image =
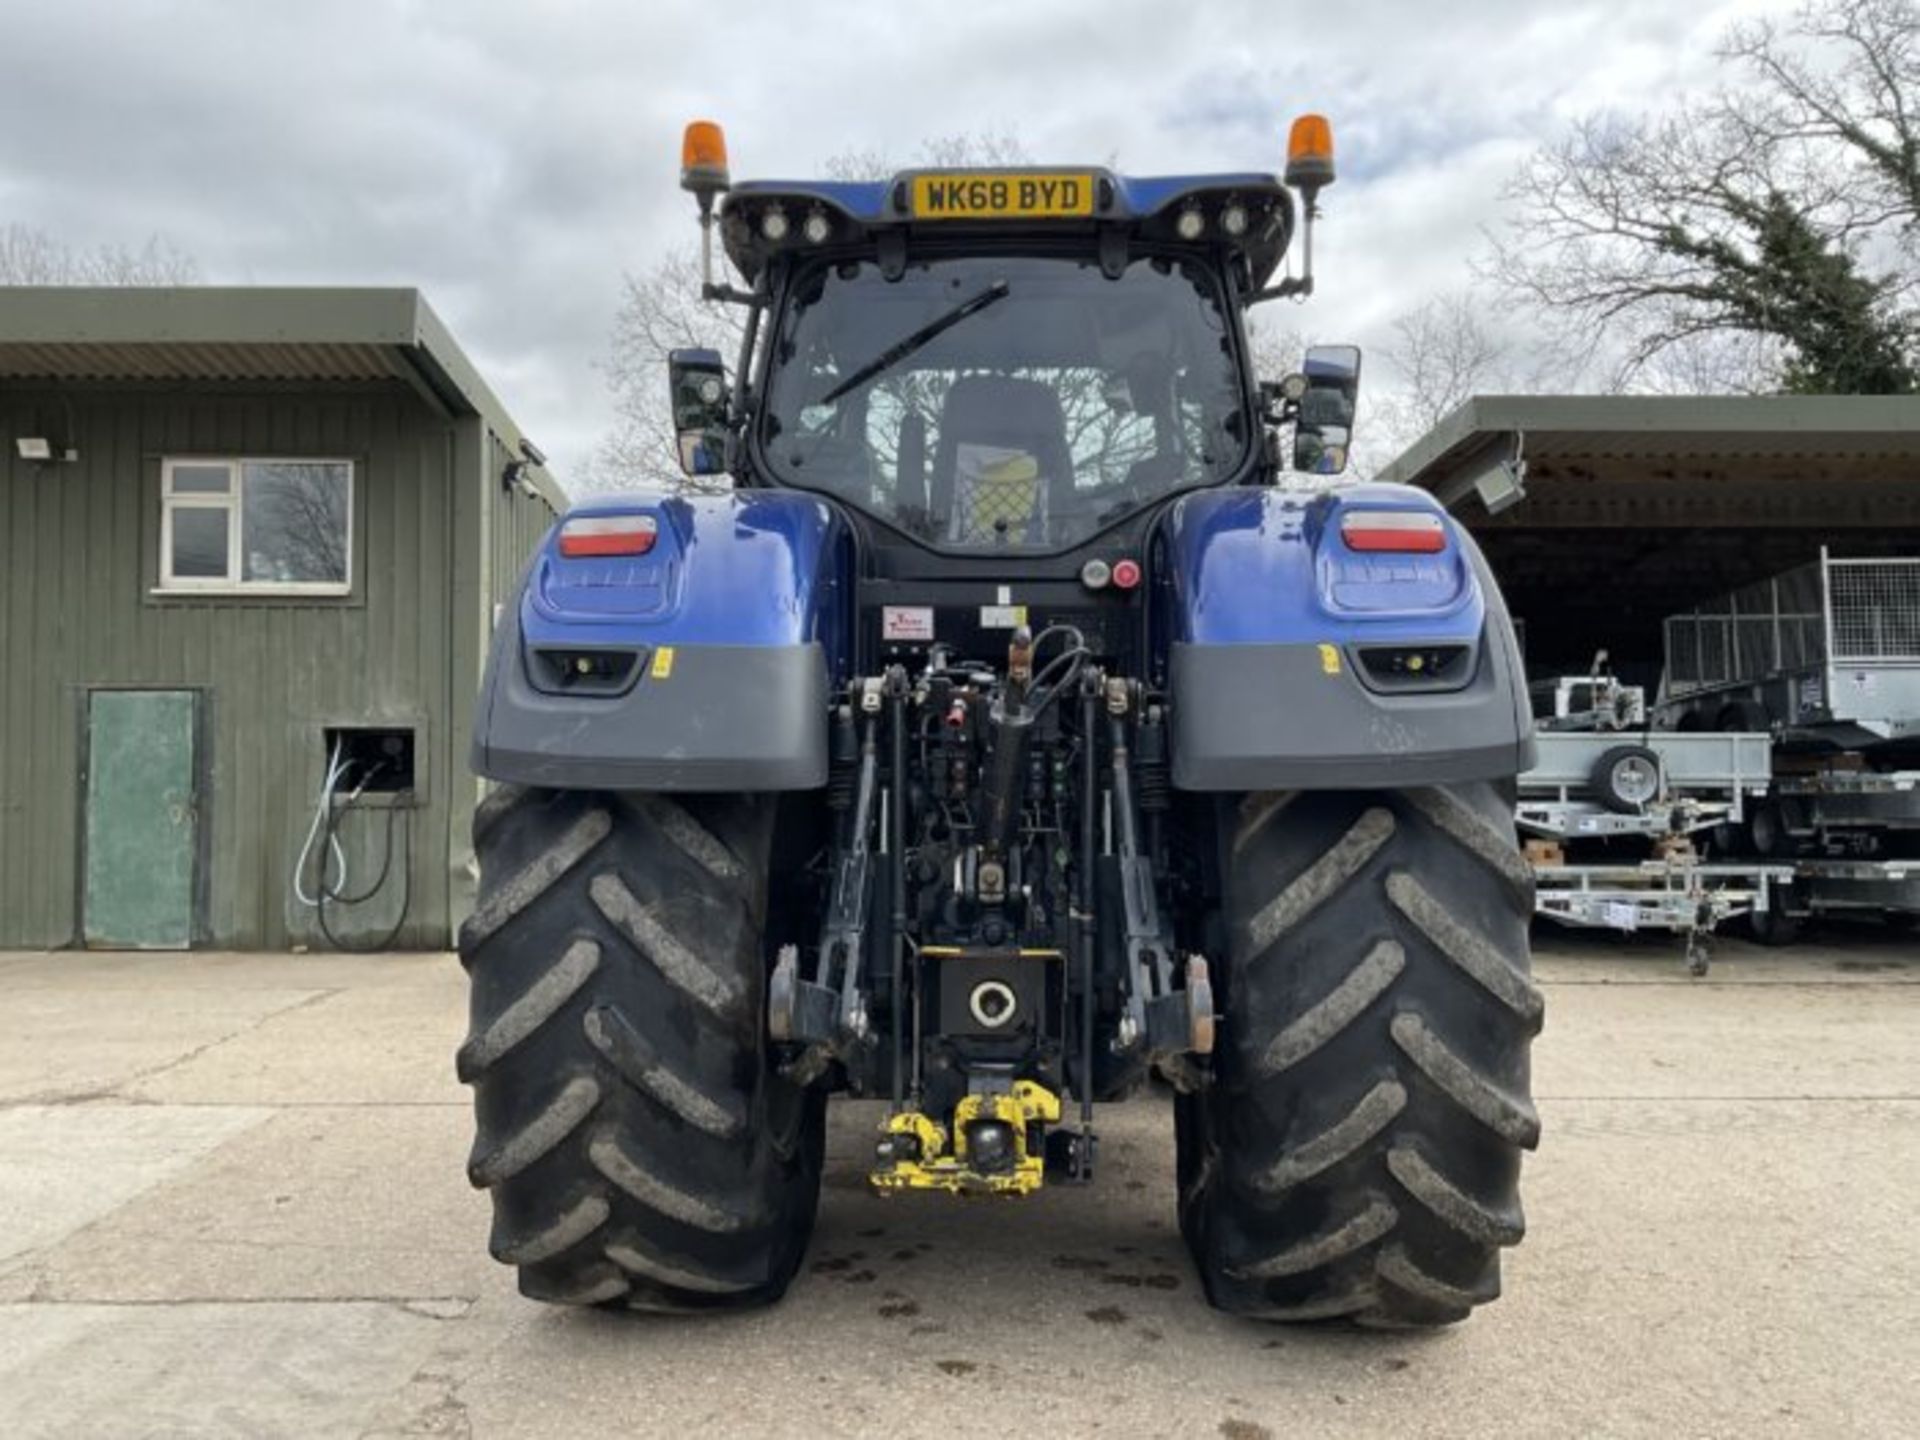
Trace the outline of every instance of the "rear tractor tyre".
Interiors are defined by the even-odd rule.
[[[1529,1047],[1543,1020],[1543,1000],[1528,976],[1532,880],[1514,839],[1511,796],[1491,783],[1395,792],[1254,794],[1220,807],[1221,874],[1229,956],[1214,980],[1223,1022],[1213,1087],[1180,1100],[1181,1224],[1213,1305],[1235,1314],[1280,1320],[1348,1319],[1370,1327],[1421,1328],[1456,1322],[1499,1293],[1499,1249],[1519,1242],[1525,1227],[1518,1192],[1521,1151],[1536,1146],[1540,1127],[1529,1094]]]
[[[660,1311],[709,1311],[759,1306],[779,1299],[803,1257],[817,1208],[824,1132],[823,1096],[788,1084],[771,1064],[765,1040],[765,926],[774,813],[769,796],[672,796],[508,789],[491,794],[475,815],[474,840],[481,876],[477,909],[461,931],[460,954],[471,981],[471,1030],[456,1059],[460,1079],[474,1087],[477,1134],[467,1172],[493,1198],[492,1255],[518,1269],[521,1293],[542,1301]]]

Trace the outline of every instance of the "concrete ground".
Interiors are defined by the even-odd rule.
[[[806,1271],[776,1311],[692,1323],[558,1311],[523,1302],[484,1251],[488,1206],[463,1180],[469,1116],[449,1058],[464,1029],[463,977],[450,957],[23,955],[0,957],[0,1436],[22,1436],[1042,1434],[1215,1435],[1913,1435],[1920,1394],[1920,952],[1867,930],[1781,953],[1722,942],[1712,976],[1689,982],[1671,946],[1541,937],[1549,1022],[1535,1056],[1546,1141],[1525,1176],[1530,1238],[1508,1258],[1506,1298],[1463,1326],[1429,1337],[1263,1327],[1207,1310],[1173,1228],[1171,1116],[1157,1101],[1107,1111],[1103,1173],[1093,1193],[1050,1192],[1020,1206],[870,1196],[861,1181],[874,1110],[839,1107],[819,1228]]]

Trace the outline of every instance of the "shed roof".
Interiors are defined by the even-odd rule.
[[[1844,396],[1538,396],[1476,396],[1455,409],[1385,468],[1376,478],[1430,489],[1450,505],[1466,495],[1493,454],[1504,453],[1517,438],[1523,459],[1691,461],[1763,458],[1902,456],[1920,455],[1920,397]]]
[[[481,417],[510,448],[518,449],[525,436],[420,292],[411,288],[207,287],[0,287],[0,380],[272,382],[401,380],[448,413]],[[529,476],[559,509],[565,499],[541,466]]]
[[[1733,397],[1475,396],[1450,414],[1383,471],[1379,478],[1427,488],[1473,530],[1516,614],[1528,621],[1529,662],[1582,674],[1596,649],[1646,668],[1636,678],[1656,679],[1663,616],[1804,563],[1826,546],[1846,556],[1920,555],[1920,397],[1792,396]]]

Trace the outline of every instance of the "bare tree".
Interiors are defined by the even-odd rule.
[[[1752,82],[1650,119],[1590,116],[1539,152],[1512,184],[1518,216],[1498,245],[1493,271],[1501,284],[1557,322],[1559,338],[1590,358],[1612,352],[1615,385],[1634,384],[1662,357],[1691,346],[1730,389],[1760,388],[1762,376],[1726,371],[1740,356],[1769,367],[1772,384],[1805,390],[1883,392],[1913,389],[1912,326],[1904,300],[1914,280],[1911,244],[1920,184],[1920,136],[1909,123],[1920,12],[1912,0],[1815,0],[1783,31],[1765,23],[1732,30],[1723,52]],[[1718,344],[1727,336],[1762,337],[1762,345]]]
[[[588,489],[655,488],[678,490],[695,486],[678,468],[667,398],[666,357],[675,348],[707,347],[719,350],[731,366],[736,361],[745,319],[740,307],[701,300],[697,248],[691,243],[667,253],[643,271],[626,273],[603,367],[618,419],[582,472],[582,484]],[[1012,133],[986,131],[936,137],[921,144],[913,164],[933,168],[1027,164],[1030,156]],[[885,150],[848,150],[828,159],[820,169],[830,178],[843,181],[883,179],[902,168]]]
[[[1255,373],[1261,380],[1276,381],[1301,369],[1307,341],[1304,333],[1290,323],[1276,318],[1274,307],[1249,312],[1247,332],[1249,355]]]
[[[672,349],[705,347],[718,350],[730,365],[736,362],[745,316],[740,307],[702,300],[698,248],[692,244],[671,250],[646,270],[623,275],[623,295],[614,319],[603,369],[617,416],[615,427],[604,437],[582,473],[581,482],[589,491],[629,488],[725,488],[725,477],[714,477],[702,487],[685,477],[679,467],[667,391],[666,360]]]
[[[1486,323],[1487,297],[1463,288],[1434,297],[1392,321],[1393,339],[1377,352],[1399,381],[1399,402],[1410,424],[1423,432],[1476,393],[1502,385],[1511,370],[1510,348]]]
[[[1712,394],[1749,395],[1776,393],[1791,361],[1786,347],[1777,336],[1760,333],[1733,330],[1694,334],[1676,341],[1652,356],[1631,376],[1633,390],[1640,393],[1686,395]]]
[[[104,244],[88,250],[63,243],[39,228],[15,222],[0,226],[0,284],[67,286],[173,286],[195,284],[199,278],[199,265],[164,236],[152,235],[138,250],[117,244]]]
[[[976,132],[958,132],[923,140],[910,165],[927,169],[1023,166],[1033,162],[1023,142],[1011,131],[984,130]],[[906,167],[892,153],[882,148],[849,148],[827,159],[821,167],[822,173],[833,181],[854,182],[886,179]]]
[[[1850,187],[1863,207],[1858,220],[1869,228],[1896,224],[1911,249],[1920,219],[1920,65],[1920,15],[1912,0],[1823,0],[1802,7],[1789,33],[1767,20],[1734,27],[1722,54],[1745,67],[1764,84],[1757,94],[1732,97],[1728,103],[1750,130],[1776,144],[1805,145],[1819,156],[1838,158],[1849,170]],[[1796,38],[1824,50],[1830,62],[1824,67],[1792,43]]]
[[[1362,388],[1365,421],[1356,427],[1357,444],[1365,445],[1366,472],[1399,455],[1451,412],[1476,394],[1525,392],[1538,389],[1547,375],[1566,385],[1566,370],[1526,351],[1492,323],[1493,297],[1469,286],[1437,295],[1392,319],[1389,339],[1374,347],[1369,359],[1370,378]]]
[[[249,579],[306,582],[344,582],[348,577],[348,477],[344,467],[301,461],[282,463],[247,461],[240,523]]]

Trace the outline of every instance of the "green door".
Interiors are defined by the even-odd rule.
[[[192,940],[197,853],[196,754],[196,693],[191,691],[98,690],[89,694],[85,807],[85,882],[83,928],[86,945],[102,948],[185,949]]]

